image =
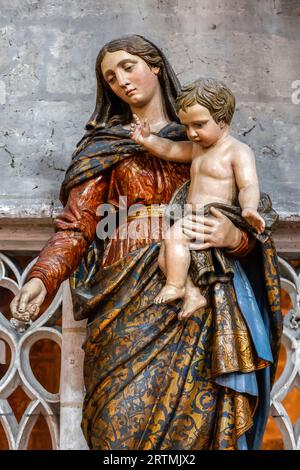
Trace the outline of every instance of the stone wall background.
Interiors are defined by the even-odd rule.
[[[238,105],[233,124],[234,134],[252,147],[255,151],[262,190],[269,193],[282,218],[289,219],[299,218],[300,210],[300,131],[300,0],[0,0],[0,111],[1,115],[0,138],[0,213],[1,217],[50,216],[59,209],[58,192],[75,145],[82,135],[85,123],[94,109],[95,93],[94,63],[99,50],[104,43],[123,34],[137,33],[145,35],[163,49],[173,65],[182,83],[193,79],[200,75],[217,77],[227,82],[236,94]]]

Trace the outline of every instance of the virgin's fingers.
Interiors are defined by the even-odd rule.
[[[213,231],[208,230],[204,229],[200,231],[197,230],[197,231],[189,229],[190,228],[185,228],[184,230],[183,228],[183,233],[190,238],[198,240],[198,241],[203,240],[204,242],[208,241],[212,241],[211,240],[213,234]]]
[[[46,296],[43,292],[42,294],[41,294],[37,297],[36,298],[34,304],[36,305],[37,309],[39,309],[43,303]]]
[[[193,215],[189,215],[184,218],[183,221],[187,220],[187,222],[189,222],[191,221],[198,224],[202,224],[206,226],[214,226],[215,224],[215,219],[208,216],[203,216],[192,214]]]
[[[21,320],[25,322],[29,322],[30,320],[30,316],[29,312],[26,311],[20,318]]]
[[[192,230],[188,229],[184,229],[183,232],[185,235],[191,239],[204,240],[204,235],[205,235],[202,231],[200,234]]]
[[[10,308],[12,312],[17,310],[17,307],[19,303],[20,295],[21,294],[19,294],[15,296],[13,300],[12,300],[10,304]]]
[[[187,220],[188,221],[194,221],[192,222],[198,221],[198,223],[203,223],[205,218],[204,215],[187,214],[187,215],[183,217],[183,221]]]
[[[30,316],[29,312],[25,311],[26,312],[21,313],[17,311],[13,313],[13,318],[15,318],[20,321],[28,322],[30,320]]]
[[[34,314],[37,309],[38,305],[37,307],[37,304],[29,304],[28,307],[28,312],[29,310],[30,314]]]
[[[194,250],[196,251],[208,249],[212,247],[211,243],[205,242],[207,243],[193,243],[193,242],[189,244],[189,248],[190,250]]]
[[[30,293],[24,292],[20,295],[19,305],[18,306],[18,311],[22,313],[26,310],[28,301],[29,299],[29,294]]]
[[[37,307],[34,312],[34,313],[31,314],[31,319],[34,320],[39,316],[39,309],[40,311],[39,307]]]
[[[183,231],[188,230],[192,231],[196,234],[209,234],[213,233],[214,229],[214,227],[196,224],[190,223],[192,224],[187,223],[182,227],[183,229]]]
[[[195,220],[191,218],[183,218],[181,224],[182,226],[186,225],[203,226],[207,226],[205,218],[199,218],[196,220]]]
[[[220,219],[224,219],[227,217],[224,214],[214,207],[212,207],[214,206],[210,207],[210,213],[213,214],[214,217],[216,217]]]

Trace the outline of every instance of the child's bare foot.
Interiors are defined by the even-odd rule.
[[[177,299],[180,298],[184,297],[185,291],[185,287],[181,288],[179,288],[173,285],[167,284],[161,289],[161,290],[159,294],[155,297],[154,302],[155,303],[159,304],[163,303],[167,303]]]
[[[205,307],[207,305],[207,301],[205,297],[200,294],[200,291],[197,295],[193,295],[193,296],[189,295],[185,297],[185,300],[182,309],[179,313],[178,315],[178,319],[181,320],[188,318],[195,312],[201,308]]]
[[[244,217],[247,221],[259,234],[264,232],[265,228],[265,222],[264,220],[256,210],[251,208],[244,208],[242,212],[242,217]]]

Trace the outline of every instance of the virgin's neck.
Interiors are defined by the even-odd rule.
[[[154,95],[150,102],[143,106],[144,107],[139,107],[131,106],[132,113],[137,115],[141,120],[147,119],[150,125],[150,129],[154,132],[158,131],[164,126],[170,122],[170,120],[167,114],[162,97],[161,90]]]

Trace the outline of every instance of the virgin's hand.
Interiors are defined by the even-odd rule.
[[[37,278],[33,278],[25,284],[17,295],[15,296],[10,305],[11,313],[15,319],[27,322],[30,320],[34,320],[38,317],[39,313],[39,309],[43,302],[46,296],[47,292],[46,288],[41,280]]]
[[[237,247],[241,240],[241,233],[229,219],[214,207],[210,207],[210,212],[213,216],[205,216],[190,214],[183,219],[183,231],[189,238],[197,240],[189,244],[189,248],[193,250],[201,250],[215,247],[233,249]]]

